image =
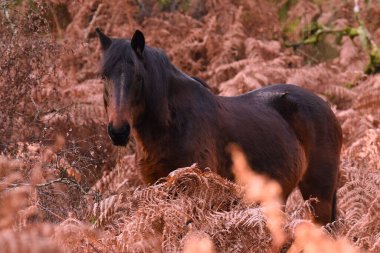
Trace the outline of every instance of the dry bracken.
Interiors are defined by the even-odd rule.
[[[24,1],[2,1],[0,16],[0,102],[0,247],[3,252],[240,252],[380,252],[380,74],[365,76],[366,53],[357,38],[344,37],[339,44],[326,37],[326,41],[336,58],[331,60],[321,60],[319,47],[286,48],[284,41],[301,38],[308,24],[315,23],[340,27],[358,27],[352,10],[356,2],[360,3],[360,14],[375,42],[380,43],[380,22],[373,17],[380,16],[379,1],[259,1],[255,0],[127,1],[70,1],[64,0]],[[333,108],[342,127],[344,137],[339,180],[337,221],[321,229],[310,222],[311,200],[303,201],[298,190],[293,192],[286,204],[278,202],[278,188],[275,182],[251,173],[242,154],[236,151],[234,162],[237,181],[233,183],[196,164],[186,168],[179,168],[153,185],[144,185],[135,162],[133,139],[127,148],[112,148],[106,132],[107,117],[103,107],[103,84],[98,75],[101,50],[94,32],[95,27],[100,27],[113,37],[128,37],[137,29],[144,30],[148,44],[163,49],[179,69],[206,80],[213,92],[223,95],[236,95],[275,83],[293,83],[311,90],[325,99]]]

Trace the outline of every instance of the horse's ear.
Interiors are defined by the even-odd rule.
[[[136,30],[132,38],[131,42],[131,46],[132,48],[136,53],[139,57],[143,57],[142,56],[145,46],[145,40],[144,36],[142,32],[138,30]]]
[[[95,28],[97,29],[95,30],[98,35],[101,45],[103,50],[106,50],[111,46],[112,42],[111,38],[110,38],[103,33],[99,28]]]

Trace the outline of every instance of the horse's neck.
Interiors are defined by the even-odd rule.
[[[191,108],[194,101],[193,94],[193,89],[199,89],[199,83],[174,67],[167,73],[168,75],[166,79],[167,83],[163,83],[162,87],[152,86],[158,83],[146,83],[146,88],[153,87],[155,91],[158,91],[158,95],[151,90],[146,94],[145,105],[145,109],[140,116],[141,120],[136,127],[136,132],[138,143],[145,147],[155,144],[154,142],[164,142],[165,135],[170,135],[171,133],[178,123],[178,118],[181,118],[182,121],[189,120],[187,114],[183,112],[183,108]],[[153,78],[150,82],[156,79]]]
[[[142,105],[137,106],[133,113],[136,119],[134,123],[134,134],[137,141],[137,144],[142,146],[147,147],[151,144],[166,132],[170,122],[170,114],[168,96],[169,79],[166,77],[160,76],[160,73],[155,70],[150,74],[150,78],[144,80],[144,88],[142,97],[144,97]]]

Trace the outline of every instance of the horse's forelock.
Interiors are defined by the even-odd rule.
[[[109,75],[112,71],[115,66],[119,61],[128,62],[132,62],[132,50],[130,46],[130,42],[127,40],[115,39],[112,43],[111,47],[105,52],[101,68],[101,71],[103,75]]]

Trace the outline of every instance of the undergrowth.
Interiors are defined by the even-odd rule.
[[[295,50],[285,47],[285,41],[302,39],[302,29],[309,24],[330,24],[337,29],[358,27],[353,9],[356,1],[248,1],[243,0],[171,1],[87,1],[1,1],[0,52],[0,246],[2,252],[284,252],[380,252],[380,164],[378,158],[380,154],[380,76],[375,71],[364,73],[370,57],[357,36],[343,36],[339,44],[326,35],[324,39],[334,53],[327,58],[317,56],[318,46],[300,46]],[[187,168],[180,168],[152,186],[143,185],[135,165],[133,141],[128,147],[117,149],[111,145],[105,130],[106,119],[102,99],[102,83],[97,76],[100,48],[93,29],[98,26],[113,37],[129,37],[136,28],[144,30],[149,45],[164,49],[175,64],[189,74],[204,78],[216,94],[236,95],[274,83],[293,83],[312,90],[330,103],[343,129],[344,145],[341,161],[338,195],[338,220],[321,229],[311,223],[310,200],[304,202],[296,189],[286,203],[279,202],[279,188],[276,183],[251,171],[238,147],[232,153],[237,182],[231,182],[195,164]],[[380,4],[374,0],[368,8],[365,1],[357,1],[360,6],[360,16],[373,42],[380,45],[379,22],[371,17],[380,15]],[[309,38],[318,32],[319,26],[309,33]],[[163,11],[162,6],[170,3],[171,8]]]

